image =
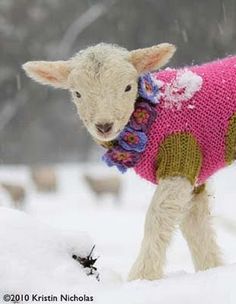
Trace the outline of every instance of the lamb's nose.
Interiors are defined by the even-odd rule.
[[[109,130],[110,132],[113,126],[113,123],[105,123],[103,124],[97,124],[95,125],[97,129],[100,133],[105,134],[109,132]]]

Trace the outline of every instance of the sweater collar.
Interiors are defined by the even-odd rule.
[[[108,142],[102,142],[101,145],[108,149],[101,159],[110,167],[115,165],[123,174],[129,168],[136,166],[147,146],[148,140],[148,134],[153,123],[157,116],[156,106],[160,101],[160,94],[157,80],[152,73],[148,73],[139,77],[138,82],[138,96],[135,103],[135,107],[128,123],[127,124],[115,140]]]

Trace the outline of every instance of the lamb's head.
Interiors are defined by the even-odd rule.
[[[138,78],[140,74],[154,70],[162,66],[167,63],[174,53],[175,49],[173,45],[166,43],[160,44],[152,47],[130,51],[113,45],[101,43],[81,51],[67,61],[56,61],[52,62],[40,61],[27,62],[23,67],[29,76],[40,83],[56,87],[70,90],[72,95],[72,99],[76,106],[81,119],[92,136],[99,141],[108,141],[114,139],[124,127],[127,123],[134,109],[134,105],[138,94]]]

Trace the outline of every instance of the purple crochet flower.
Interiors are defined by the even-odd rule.
[[[121,148],[117,147],[109,150],[103,155],[102,160],[106,162],[106,163],[109,167],[114,166],[116,166],[120,172],[121,171],[122,173],[126,172],[127,169],[133,167],[137,162],[139,158],[139,154],[137,152],[133,151],[127,151]]]
[[[138,102],[132,115],[129,123],[131,128],[145,132],[147,131],[155,120],[157,115],[156,109],[149,105],[148,103],[144,102]]]
[[[140,76],[139,81],[139,87],[138,91],[139,95],[148,100],[152,103],[155,104],[159,103],[158,97],[159,89],[157,84],[151,73],[147,73],[142,76]]]
[[[125,128],[120,134],[118,138],[118,142],[121,147],[126,150],[131,151],[141,152],[144,151],[147,141],[147,137],[145,133],[141,131],[137,131],[130,128],[129,127],[125,127]]]

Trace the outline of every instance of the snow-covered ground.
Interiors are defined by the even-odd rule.
[[[0,167],[0,179],[24,184],[28,192],[27,199],[22,211],[6,208],[10,203],[6,195],[0,194],[0,204],[5,206],[0,209],[0,303],[4,303],[2,298],[4,294],[24,294],[57,295],[59,299],[61,293],[72,295],[93,297],[93,303],[104,304],[108,303],[131,304],[168,304],[231,303],[236,304],[236,166],[232,166],[216,175],[210,183],[211,188],[215,193],[212,197],[213,209],[218,238],[223,249],[226,266],[194,274],[188,249],[180,233],[176,232],[168,252],[168,259],[166,269],[166,278],[152,282],[146,281],[126,282],[126,277],[130,267],[138,251],[142,236],[145,213],[155,187],[130,172],[122,176],[123,189],[121,198],[117,201],[108,195],[98,199],[91,191],[82,177],[84,172],[89,172],[96,175],[105,175],[116,172],[102,166],[92,165],[81,166],[75,165],[56,166],[59,179],[59,189],[57,193],[44,194],[36,192],[30,178],[27,168],[21,167]],[[100,283],[93,277],[88,277],[77,261],[71,259],[72,253],[83,256],[88,254],[93,244],[96,244],[95,256],[99,256],[96,265],[100,274]],[[61,301],[56,303],[75,303],[75,301]],[[83,301],[87,303],[89,298],[85,297]]]

